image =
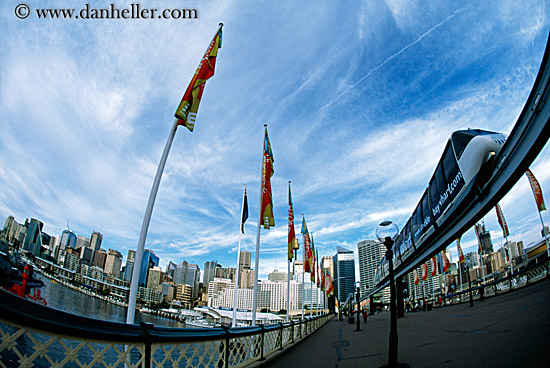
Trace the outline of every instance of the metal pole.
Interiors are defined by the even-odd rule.
[[[141,268],[141,264],[143,260],[144,247],[146,239],[154,204],[158,191],[162,174],[164,170],[167,159],[178,125],[178,119],[175,119],[174,123],[167,141],[158,167],[149,198],[142,225],[137,250],[135,256],[134,267],[132,272],[132,276],[129,295],[127,313],[126,323],[130,324],[134,324],[135,316],[135,309]]]
[[[396,309],[396,293],[394,276],[393,261],[393,252],[391,248],[394,242],[390,237],[385,237],[385,245],[387,249],[386,258],[389,262],[390,292],[390,325],[389,346],[388,367],[397,367],[398,345],[397,320]]]
[[[290,266],[291,260],[288,260],[287,263],[288,264],[287,269],[287,317],[287,321],[290,321]]]
[[[357,306],[356,310],[357,312],[356,319],[357,317],[356,327],[356,331],[361,331],[360,328],[360,288],[361,287],[357,286],[356,297]]]
[[[242,204],[240,224],[239,231],[239,238],[237,254],[237,261],[236,274],[234,290],[233,310],[232,321],[232,327],[236,327],[236,313],[238,298],[238,290],[240,271],[240,254],[242,234],[243,224],[242,222],[244,209],[244,193],[246,193],[246,183],[244,186],[244,190]]]

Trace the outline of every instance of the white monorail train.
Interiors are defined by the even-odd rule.
[[[414,254],[419,254],[427,239],[440,228],[444,227],[449,219],[464,200],[475,188],[478,182],[478,178],[483,174],[484,165],[500,151],[506,139],[504,134],[475,129],[454,131],[447,143],[440,160],[422,197],[412,215],[406,223],[395,242],[393,248],[393,263],[395,268]],[[375,285],[383,280],[388,274],[388,261],[383,257],[375,272]]]

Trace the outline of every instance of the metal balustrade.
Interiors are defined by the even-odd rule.
[[[132,325],[105,321],[74,315],[34,303],[0,289],[0,367],[106,367],[110,368],[119,367],[135,368],[140,367],[244,367],[256,361],[265,359],[268,355],[293,343],[320,328],[334,316],[329,314],[283,323],[250,327],[201,329],[160,327],[147,323]]]

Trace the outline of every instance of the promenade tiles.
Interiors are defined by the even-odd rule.
[[[399,352],[398,361],[413,367],[550,367],[550,279],[503,295],[475,302],[472,308],[468,303],[444,307],[422,312],[406,313],[404,318],[398,319]],[[387,357],[390,319],[388,311],[369,317],[367,323],[360,321],[360,331],[356,331],[356,325],[334,318],[318,331],[262,362],[254,364],[263,368],[324,367],[342,368],[347,367],[380,367],[387,364]]]

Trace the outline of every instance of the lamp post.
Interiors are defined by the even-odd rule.
[[[394,276],[393,261],[393,254],[392,247],[396,238],[399,233],[399,230],[396,224],[391,221],[383,221],[376,229],[376,235],[379,241],[383,243],[387,249],[386,258],[389,263],[390,301],[390,329],[389,342],[388,365],[390,367],[397,367],[398,345],[397,323],[396,302],[396,292]]]
[[[472,287],[471,283],[470,270],[471,261],[469,259],[465,261],[467,269],[467,273],[469,286],[469,291],[470,307],[474,306],[473,305]]]
[[[360,282],[356,282],[356,286],[357,292],[356,290],[356,295],[357,309],[356,307],[357,313],[356,317],[357,319],[356,326],[356,331],[361,331],[360,328]]]

